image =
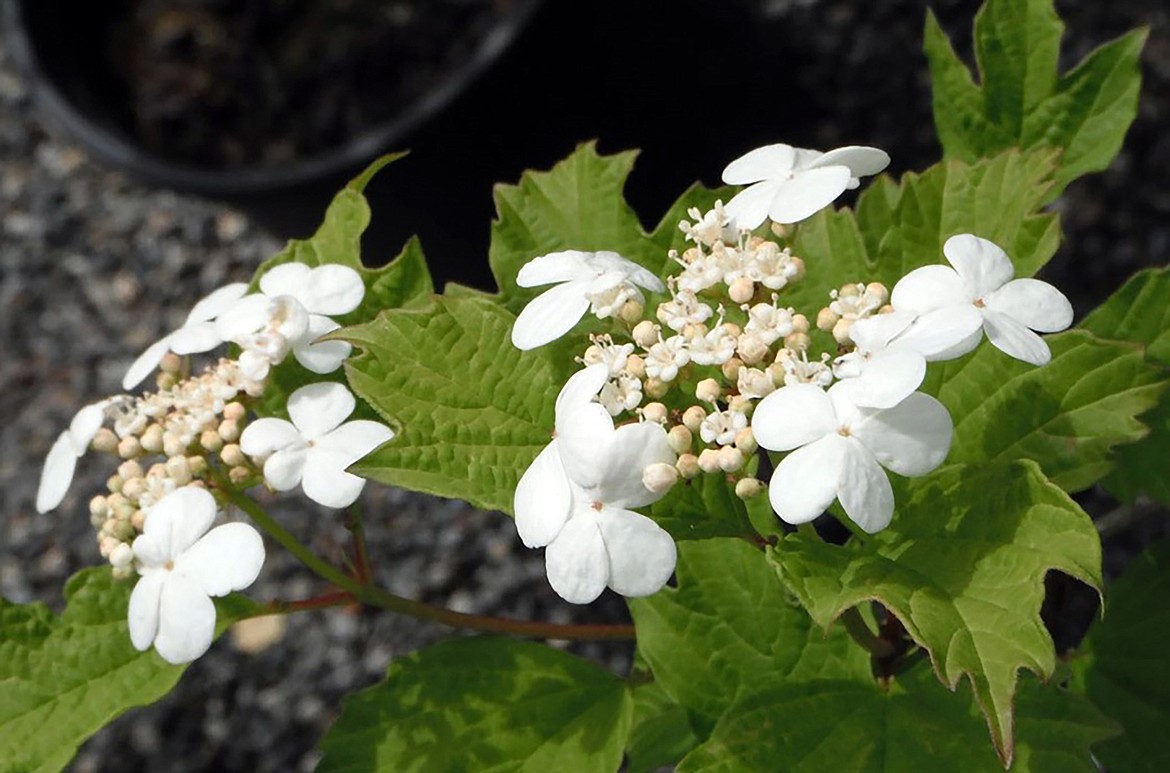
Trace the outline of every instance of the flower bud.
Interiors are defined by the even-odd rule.
[[[114,527],[110,532],[114,538],[119,540],[124,543],[131,542],[137,536],[134,528],[128,518],[115,523]]]
[[[785,338],[785,347],[796,352],[807,351],[811,343],[810,338],[807,333],[799,332],[794,332]]]
[[[142,478],[144,474],[142,467],[136,460],[128,460],[119,465],[117,472],[120,477],[125,481],[136,478]]]
[[[206,451],[214,453],[220,451],[224,445],[223,440],[216,431],[210,430],[206,430],[200,434],[200,446]]]
[[[112,453],[117,450],[118,442],[117,436],[113,431],[108,428],[103,427],[98,430],[90,445],[97,451],[107,453]]]
[[[619,312],[620,318],[628,324],[632,325],[637,324],[644,314],[644,307],[642,303],[635,299],[631,299],[624,303]]]
[[[238,440],[240,433],[240,427],[236,420],[226,419],[218,425],[218,434],[223,441],[230,443]]]
[[[774,235],[780,238],[785,238],[788,234],[788,228],[784,224],[775,222],[774,221],[770,223],[770,229]]]
[[[187,446],[180,437],[172,433],[164,433],[163,446],[163,451],[166,456],[170,457],[174,457],[183,455],[187,448]]]
[[[824,331],[831,331],[841,317],[830,308],[824,306],[818,313],[816,321],[817,328]]]
[[[657,399],[666,395],[670,388],[670,384],[659,379],[651,378],[646,380],[644,387],[644,393],[651,398]]]
[[[710,403],[714,403],[721,396],[722,392],[720,385],[714,379],[708,378],[699,382],[696,387],[696,396],[699,400]]]
[[[736,357],[733,357],[722,364],[721,369],[724,377],[730,381],[736,381],[740,371],[744,365],[743,361]]]
[[[238,486],[243,484],[249,480],[252,473],[248,468],[241,466],[231,467],[229,471],[229,479],[232,484]]]
[[[728,402],[728,411],[742,413],[746,415],[750,415],[754,406],[751,398],[743,395],[734,395]]]
[[[744,464],[746,460],[744,454],[737,448],[733,446],[724,446],[717,451],[717,462],[719,469],[728,472],[733,472],[741,468]]]
[[[850,332],[853,322],[853,320],[842,318],[832,327],[832,334],[837,343],[843,345],[847,345],[852,343]]]
[[[138,500],[141,495],[146,491],[143,477],[135,477],[125,480],[121,493],[130,500]]]
[[[723,322],[721,326],[726,334],[734,338],[740,336],[742,332],[741,327],[737,324],[730,322]]]
[[[840,298],[852,298],[860,296],[864,292],[865,286],[858,283],[847,283],[838,290],[837,297]]]
[[[758,448],[758,443],[756,442],[752,428],[749,425],[738,432],[735,439],[734,444],[745,456],[749,456],[754,453]]]
[[[737,342],[737,350],[743,363],[749,365],[754,365],[760,362],[768,354],[769,350],[768,344],[758,335],[746,334],[740,336]]]
[[[753,297],[755,290],[754,284],[751,279],[744,277],[739,277],[732,282],[728,288],[728,294],[730,299],[737,304],[749,302]]]
[[[865,294],[875,297],[880,299],[880,303],[884,304],[889,298],[889,292],[884,284],[877,282],[873,282],[866,285]]]
[[[738,498],[746,500],[759,495],[765,488],[764,484],[756,478],[750,477],[745,477],[736,482],[735,493]]]
[[[159,370],[164,373],[171,374],[178,374],[182,368],[182,358],[178,355],[172,352],[167,352],[160,361]]]
[[[791,319],[791,323],[793,331],[799,333],[808,333],[810,329],[809,322],[806,316],[802,314],[794,314]]]
[[[108,490],[112,493],[117,493],[121,491],[123,485],[123,481],[121,477],[115,474],[109,477],[106,484]]]
[[[164,431],[162,426],[158,424],[150,424],[144,431],[141,437],[140,443],[144,451],[155,454],[163,452],[163,435]]]
[[[679,472],[674,465],[659,462],[650,465],[643,469],[642,481],[646,489],[656,494],[662,494],[669,490],[679,480]]]
[[[179,382],[179,377],[175,374],[164,372],[159,372],[156,376],[155,382],[158,390],[163,391],[173,389]]]
[[[792,276],[790,278],[790,282],[796,282],[802,280],[806,275],[806,265],[802,258],[795,256],[791,258],[790,262],[793,272]]]
[[[109,561],[115,569],[125,569],[130,565],[134,557],[133,551],[128,543],[124,541],[112,550],[109,555]]]
[[[693,433],[698,431],[700,426],[706,417],[706,411],[701,407],[696,405],[688,408],[684,413],[682,419],[683,425]]]
[[[686,427],[682,425],[676,425],[671,428],[667,434],[667,440],[670,447],[675,453],[681,455],[687,452],[691,449],[693,441],[693,436],[690,430]]]
[[[140,442],[137,437],[131,435],[121,439],[118,444],[117,449],[119,455],[124,459],[131,459],[142,455],[142,448]]]
[[[719,455],[719,451],[709,448],[702,450],[698,458],[698,467],[705,473],[713,473],[720,470]]]
[[[632,331],[633,340],[640,346],[647,349],[658,341],[658,329],[656,325],[649,320],[643,320],[635,325]]]
[[[227,466],[243,466],[248,464],[247,458],[243,453],[239,445],[235,443],[231,443],[224,446],[220,453],[220,457]]]
[[[225,419],[240,421],[246,416],[246,410],[243,404],[237,401],[234,401],[224,406],[223,415]]]
[[[109,506],[107,498],[101,495],[96,495],[89,501],[89,510],[91,517],[104,519],[108,516]]]
[[[185,485],[192,480],[191,470],[186,457],[180,456],[167,459],[166,468],[168,476],[175,481],[176,485],[181,486]]]
[[[201,476],[207,472],[208,464],[206,459],[201,456],[190,456],[186,458],[191,475],[196,478]]]
[[[140,509],[134,511],[131,515],[129,522],[136,532],[140,533],[144,530],[145,516],[145,512]]]
[[[637,355],[630,354],[627,358],[625,369],[626,372],[639,379],[644,379],[646,375],[645,362],[643,358]]]
[[[668,411],[665,405],[659,402],[652,402],[644,406],[641,410],[642,415],[646,420],[662,424],[666,422],[668,415]]]
[[[693,454],[689,453],[685,453],[680,455],[676,465],[681,476],[688,479],[696,477],[701,473],[697,457]]]

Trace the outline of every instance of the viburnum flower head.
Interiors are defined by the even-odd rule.
[[[226,340],[217,331],[215,319],[244,296],[247,290],[247,283],[233,283],[217,289],[196,303],[189,313],[183,325],[148,347],[133,363],[123,378],[122,387],[126,390],[131,390],[143,381],[161,362],[168,352],[184,355],[207,352],[222,344]]]
[[[38,513],[45,513],[57,507],[64,498],[72,481],[78,459],[83,456],[102,425],[107,407],[113,402],[110,398],[86,406],[77,412],[71,421],[70,426],[60,434],[49,451],[42,469],[35,505]]]
[[[153,645],[163,659],[175,665],[195,660],[207,651],[214,636],[216,613],[212,598],[247,588],[257,577],[265,557],[263,540],[255,528],[243,523],[228,523],[209,530],[219,511],[214,497],[202,487],[186,486],[166,495],[149,509],[142,534],[132,543],[140,577],[130,597],[128,618],[131,641],[138,650],[144,651]]]
[[[576,373],[563,387],[556,401],[555,438],[543,449],[522,476],[513,498],[518,534],[529,548],[546,547],[546,571],[552,588],[568,602],[582,604],[595,600],[607,586],[623,596],[638,597],[657,593],[673,573],[677,556],[673,539],[652,520],[630,509],[654,503],[667,491],[651,492],[643,483],[643,470],[656,463],[674,464],[676,458],[660,425],[652,421],[615,426],[608,412],[594,399],[608,378],[604,364],[596,364]]]
[[[769,497],[775,513],[788,524],[811,522],[839,498],[846,515],[869,534],[888,526],[894,509],[893,492],[884,468],[908,477],[924,475],[937,467],[947,457],[954,426],[944,406],[932,397],[915,392],[892,408],[877,410],[860,408],[851,397],[852,380],[838,382],[826,391],[809,383],[784,386],[761,400],[752,417],[753,434],[759,445],[773,451],[791,451],[777,466],[769,484]]]
[[[521,312],[512,329],[512,342],[520,350],[531,350],[555,340],[573,328],[590,309],[600,318],[616,315],[627,300],[644,300],[639,288],[655,292],[662,292],[666,289],[658,277],[646,269],[614,252],[609,251],[589,252],[568,250],[537,257],[522,266],[516,280],[519,287],[533,287],[551,284],[556,285],[529,302]]]
[[[337,370],[351,351],[351,346],[343,341],[317,342],[320,337],[340,327],[331,317],[351,312],[361,304],[365,290],[361,276],[352,268],[335,264],[327,264],[313,268],[301,263],[286,263],[268,270],[260,279],[260,293],[246,296],[221,313],[216,321],[216,331],[222,338],[240,345],[244,350],[240,358],[241,367],[249,378],[260,380],[266,377],[269,365],[280,363],[290,351],[301,365],[314,373],[325,374]]]
[[[332,381],[302,386],[290,395],[287,404],[290,421],[269,417],[257,419],[245,428],[239,439],[240,448],[247,455],[264,459],[263,472],[266,483],[275,491],[289,491],[300,485],[308,498],[327,507],[342,508],[355,502],[366,481],[347,471],[348,467],[394,436],[393,430],[379,422],[364,420],[345,422],[356,406],[355,398],[344,385]]]
[[[728,164],[722,174],[723,182],[732,185],[750,185],[726,204],[725,211],[741,229],[755,229],[768,218],[777,223],[790,224],[804,220],[832,202],[846,190],[858,187],[860,177],[877,174],[888,166],[890,159],[888,154],[877,148],[862,146],[847,146],[824,153],[783,144],[772,144],[753,150]]]
[[[948,239],[942,250],[951,266],[933,265],[915,269],[900,280],[891,293],[891,304],[895,309],[919,315],[912,328],[900,336],[903,341],[914,346],[930,360],[950,359],[970,352],[980,343],[984,332],[993,345],[1010,356],[1039,366],[1051,360],[1050,348],[1034,331],[1049,333],[1066,329],[1073,320],[1073,309],[1067,298],[1051,284],[1031,278],[1014,279],[1014,266],[1006,253],[992,242],[970,234],[959,234]]]

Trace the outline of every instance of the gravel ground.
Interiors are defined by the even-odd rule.
[[[41,459],[79,406],[117,390],[123,371],[144,346],[178,325],[195,299],[225,282],[244,279],[280,244],[241,213],[207,201],[141,187],[91,164],[76,149],[48,137],[32,114],[28,94],[0,50],[0,388],[0,444],[11,450],[0,457],[0,593],[16,602],[43,601],[60,609],[60,590],[70,574],[99,560],[83,504],[110,472],[93,458],[82,464],[67,502],[51,516],[36,516],[32,505]],[[384,614],[356,614],[335,610],[291,617],[283,640],[257,655],[244,654],[226,640],[193,665],[176,690],[156,705],[129,713],[87,743],[76,761],[76,770],[309,770],[316,761],[311,747],[337,711],[340,696],[378,680],[390,660],[444,636],[445,629]],[[1059,204],[1065,217],[1066,245],[1049,274],[1084,311],[1141,265],[1166,264],[1170,258],[1170,123],[1170,13],[1159,0],[1127,0],[1107,8],[1095,3],[1059,3],[1069,28],[1068,55],[1079,60],[1091,47],[1138,24],[1152,24],[1141,113],[1122,155],[1109,172],[1074,184]],[[801,66],[798,78],[815,122],[801,131],[827,148],[861,126],[867,140],[891,150],[901,171],[936,159],[924,65],[918,53],[922,2],[850,3],[843,0],[773,1],[767,34],[784,34]],[[545,586],[541,556],[522,549],[507,518],[456,503],[372,487],[366,499],[371,553],[377,557],[379,580],[396,592],[462,609],[534,619],[616,621],[625,615],[620,601],[612,597],[584,610],[563,605]],[[281,499],[280,518],[328,556],[341,557],[347,535],[337,519]],[[273,550],[253,594],[259,599],[305,597],[321,586],[280,552]],[[1166,519],[1153,518],[1108,543],[1107,567],[1116,572],[1148,540],[1164,535]],[[973,3],[946,2],[939,15],[950,32],[966,30]],[[591,645],[578,650],[621,668],[629,663],[626,645]],[[638,173],[653,171],[655,150],[649,147]],[[1088,497],[1087,506],[1105,508],[1104,499]]]

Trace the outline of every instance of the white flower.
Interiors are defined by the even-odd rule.
[[[751,185],[734,197],[725,207],[727,214],[735,220],[739,227],[750,230],[756,228],[769,216],[776,223],[795,223],[805,219],[832,202],[846,190],[858,187],[859,177],[877,174],[889,164],[889,155],[876,148],[861,146],[847,146],[824,153],[794,147],[784,144],[773,144],[753,150],[730,163],[722,173],[723,182],[733,185]]]
[[[136,359],[123,378],[122,387],[126,390],[133,389],[157,368],[168,351],[181,355],[207,352],[223,343],[225,339],[220,336],[214,323],[215,318],[246,294],[247,283],[232,283],[214,291],[196,303],[191,310],[182,326],[151,345]]]
[[[690,363],[690,355],[687,344],[687,339],[679,334],[666,339],[660,339],[647,350],[645,361],[646,372],[649,377],[665,382],[671,382],[677,377],[679,369]]]
[[[589,252],[568,250],[537,257],[525,264],[518,273],[517,283],[521,288],[557,284],[527,304],[515,322],[512,332],[512,342],[520,350],[530,350],[555,340],[572,329],[591,308],[599,318],[615,315],[627,300],[643,298],[637,287],[656,292],[664,291],[663,283],[648,270],[611,251]]]
[[[833,363],[833,374],[839,379],[850,379],[852,383],[851,398],[857,405],[870,408],[891,408],[911,394],[921,385],[926,373],[926,358],[913,346],[898,337],[914,323],[914,314],[895,311],[857,320],[850,327],[850,335],[857,346],[855,350],[839,357]]]
[[[741,411],[727,410],[710,413],[702,422],[700,426],[700,436],[704,443],[716,443],[722,446],[730,445],[734,443],[739,432],[748,426],[748,420],[746,414]]]
[[[266,483],[276,491],[290,491],[300,483],[306,496],[318,503],[333,508],[347,507],[356,500],[365,483],[364,479],[345,471],[348,467],[394,436],[389,427],[375,421],[359,420],[342,423],[355,409],[355,399],[345,386],[332,381],[302,386],[290,395],[287,405],[291,422],[269,417],[255,420],[245,428],[239,440],[240,450],[252,457],[264,457],[263,470]]]
[[[286,263],[271,269],[260,278],[260,293],[243,297],[221,313],[216,321],[216,331],[222,338],[238,344],[245,350],[240,359],[241,367],[248,378],[262,381],[270,364],[278,364],[291,351],[298,362],[312,372],[322,374],[334,372],[351,352],[351,346],[343,341],[316,342],[320,337],[340,327],[330,317],[351,312],[361,304],[365,290],[361,276],[351,267],[329,264],[311,268],[301,263]]]
[[[850,397],[851,381],[842,381],[825,391],[808,383],[784,387],[764,398],[756,407],[752,420],[753,435],[760,446],[775,451],[792,451],[777,465],[768,487],[772,507],[783,521],[794,524],[810,522],[838,498],[848,516],[869,534],[889,525],[894,507],[892,488],[882,467],[905,476],[921,476],[936,468],[947,457],[953,429],[951,418],[941,403],[929,396],[915,392],[893,408],[881,410],[859,408]]]
[[[646,468],[657,463],[674,464],[675,458],[662,427],[654,422],[627,424],[615,429],[610,415],[593,398],[606,382],[607,374],[603,365],[593,365],[570,377],[556,400],[556,435],[524,473],[514,495],[514,508],[518,533],[527,547],[546,547],[546,570],[551,585],[562,598],[573,603],[589,603],[608,587],[625,596],[647,596],[661,589],[673,572],[677,556],[673,539],[650,519],[630,510],[656,502],[666,491],[651,492],[642,481]]]
[[[115,401],[111,398],[85,406],[75,414],[68,428],[60,434],[47,455],[42,470],[35,505],[38,513],[45,513],[57,507],[64,498],[72,481],[78,459],[83,456],[104,422],[106,409]]]
[[[614,378],[608,381],[602,389],[599,395],[599,402],[604,406],[611,416],[616,416],[625,411],[633,411],[641,402],[643,397],[641,380],[634,376],[627,373],[620,373]]]
[[[208,531],[217,514],[216,500],[206,489],[188,486],[176,490],[151,507],[147,515],[142,535],[134,540],[133,550],[141,576],[131,595],[128,615],[131,641],[138,650],[144,651],[152,645],[163,659],[174,665],[194,661],[208,650],[214,635],[216,611],[211,598],[249,587],[257,577],[265,557],[263,540],[255,529],[245,523],[228,523]]]
[[[703,324],[714,314],[714,310],[707,304],[700,302],[693,291],[680,290],[672,296],[670,301],[660,303],[656,312],[657,318],[665,325],[676,332],[680,332],[689,325]]]
[[[697,335],[691,338],[688,345],[690,360],[699,365],[722,365],[734,356],[737,344],[737,340],[720,320],[719,324],[703,335]]]
[[[968,233],[950,237],[943,246],[944,255],[953,268],[940,265],[925,266],[914,270],[899,281],[892,292],[891,303],[895,309],[914,313],[919,317],[902,338],[932,361],[962,356],[977,347],[985,330],[992,344],[1010,356],[1037,365],[1043,365],[1052,358],[1047,344],[1032,330],[1047,333],[1063,330],[1072,323],[1073,311],[1068,299],[1049,283],[1029,278],[1014,279],[1014,266],[1004,251],[991,242]]]

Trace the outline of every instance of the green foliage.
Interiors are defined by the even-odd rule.
[[[1067,491],[1080,491],[1094,484],[1113,468],[1112,452],[1118,446],[1140,440],[1149,430],[1136,417],[1153,407],[1167,385],[1162,370],[1146,363],[1140,348],[1128,343],[1104,341],[1084,331],[1072,331],[1048,338],[1054,356],[1051,362],[1040,368],[1012,359],[986,342],[970,357],[934,365],[924,390],[936,395],[949,410],[956,428],[948,461],[954,463],[1007,462],[1028,458],[1038,463],[1047,477]]]
[[[693,479],[681,481],[663,499],[651,506],[650,516],[677,540],[690,540],[723,537],[753,536],[755,532],[749,519],[744,501],[734,494],[734,488],[721,476],[702,475]]]
[[[561,771],[609,773],[618,769],[633,714],[633,700],[625,682],[592,664],[544,645],[497,638],[452,639],[392,663],[385,681],[346,699],[339,719],[322,741],[321,772],[365,771]]]
[[[1123,726],[1124,735],[1094,747],[1095,754],[1112,771],[1160,773],[1170,768],[1170,749],[1165,742],[1165,732],[1170,720],[1170,653],[1164,640],[1170,626],[1170,607],[1165,603],[1170,594],[1170,545],[1161,544],[1136,560],[1109,590],[1105,617],[1095,622],[1073,663],[1077,686],[1101,709]]]
[[[66,608],[60,617],[41,604],[17,605],[0,598],[0,744],[0,762],[6,769],[46,771],[64,769],[84,740],[127,709],[153,702],[169,692],[185,669],[165,662],[154,651],[139,652],[131,645],[126,618],[132,583],[115,581],[108,567],[85,570],[72,577],[65,588]],[[218,604],[220,632],[235,618],[248,615],[253,608],[248,601],[231,596]]]
[[[1053,196],[1072,180],[1087,173],[1106,169],[1119,150],[1126,132],[1136,115],[1140,83],[1139,56],[1148,31],[1138,29],[1098,48],[1065,75],[1058,72],[1062,24],[1050,0],[988,0],[975,19],[974,43],[980,83],[976,86],[966,65],[960,60],[934,16],[928,12],[924,43],[932,77],[935,124],[946,156],[971,162],[1009,148],[1056,148],[1064,150]]]
[[[389,310],[372,322],[344,330],[344,338],[363,350],[348,361],[345,368],[353,389],[397,431],[394,439],[353,468],[360,474],[388,484],[467,501],[479,507],[511,512],[513,492],[524,470],[550,440],[554,421],[554,397],[574,366],[572,359],[555,357],[547,348],[521,353],[509,343],[514,316],[496,303],[473,297],[451,298],[439,297],[425,310]]]
[[[1082,326],[1102,337],[1134,342],[1144,346],[1148,360],[1164,368],[1170,368],[1170,269],[1148,269],[1137,274],[1082,322]],[[1115,470],[1104,481],[1105,487],[1121,500],[1131,502],[1142,493],[1170,505],[1170,416],[1170,393],[1164,393],[1157,406],[1141,418],[1151,429],[1149,436],[1137,443],[1118,449],[1115,459]]]
[[[686,757],[678,767],[679,773],[750,773],[777,770],[800,772],[839,770],[854,773],[902,773],[906,771],[954,771],[995,773],[1003,768],[989,744],[978,711],[965,687],[957,695],[944,690],[925,668],[915,668],[892,679],[885,689],[873,682],[831,680],[781,686],[757,694],[738,704],[721,718],[710,739]],[[1029,678],[1021,683],[1017,721],[1019,739],[1013,771],[1017,773],[1093,773],[1097,770],[1089,754],[1090,744],[1112,733],[1112,727],[1089,702],[1058,688],[1046,687]]]
[[[846,282],[881,281],[891,288],[902,277],[917,267],[944,262],[941,245],[952,235],[969,232],[998,243],[1012,258],[1019,276],[1031,276],[1054,255],[1059,241],[1059,221],[1057,215],[1040,211],[1050,189],[1056,154],[1051,151],[1023,153],[1012,150],[970,164],[949,158],[919,174],[907,173],[898,184],[882,176],[860,196],[856,216],[851,210],[827,208],[799,225],[795,232],[793,250],[806,261],[806,278],[782,294],[783,301],[810,315],[828,302],[828,292]]]
[[[1011,759],[1013,746],[1013,698],[1019,669],[1026,668],[1046,677],[1053,672],[1055,657],[1052,641],[1039,616],[1045,572],[1055,568],[1100,589],[1101,544],[1091,521],[1065,494],[1045,479],[1034,463],[951,466],[899,487],[897,512],[891,526],[859,545],[835,546],[802,532],[785,538],[773,554],[779,572],[816,622],[827,628],[844,610],[871,600],[879,602],[899,618],[914,641],[928,651],[939,679],[952,689],[966,673],[986,714],[993,741],[1005,760]]]
[[[741,540],[715,539],[679,544],[678,590],[666,589],[650,598],[629,600],[638,633],[638,651],[651,667],[657,684],[676,702],[704,720],[707,729],[735,703],[754,691],[822,678],[869,678],[869,656],[836,628],[825,635],[789,594],[760,550]]]
[[[652,773],[663,767],[675,764],[700,741],[693,728],[689,712],[673,701],[657,683],[652,682],[638,686],[633,690],[634,706],[634,716],[627,749],[628,773]]]

